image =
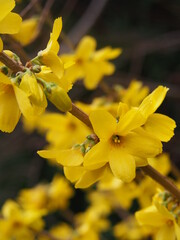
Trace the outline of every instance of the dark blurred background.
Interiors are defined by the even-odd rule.
[[[71,51],[68,45],[72,44],[76,45],[82,37],[87,34],[96,38],[99,48],[109,45],[113,47],[120,47],[124,50],[122,54],[115,62],[117,70],[114,75],[105,79],[106,83],[110,85],[117,83],[127,86],[133,78],[140,80],[152,90],[160,84],[164,85],[170,88],[166,98],[163,104],[158,111],[166,114],[176,120],[178,126],[179,125],[180,114],[179,110],[180,96],[180,0],[141,0],[137,1],[133,0],[52,0],[41,1],[33,0],[31,1],[18,1],[15,11],[21,14],[24,19],[35,15],[40,16],[40,29],[41,33],[35,41],[23,50],[18,44],[14,44],[9,40],[7,44],[7,48],[12,50],[18,54],[20,49],[20,54],[21,58],[24,63],[30,58],[36,56],[37,52],[46,46],[53,21],[57,16],[62,16],[63,20],[63,32],[60,39],[61,43],[60,53]],[[15,197],[20,189],[26,187],[32,187],[40,181],[51,179],[56,168],[50,167],[46,161],[37,156],[36,151],[43,148],[46,143],[42,136],[35,132],[31,135],[24,133],[20,122],[14,132],[10,134],[0,133],[0,205],[8,198]],[[179,127],[176,127],[175,136],[169,143],[164,144],[164,150],[169,152],[172,160],[176,166],[180,168],[180,132]],[[102,94],[100,89],[93,91],[87,91],[82,84],[77,84],[71,92],[72,99],[88,102],[94,97]]]

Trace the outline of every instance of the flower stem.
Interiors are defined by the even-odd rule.
[[[179,200],[180,200],[180,190],[165,176],[160,173],[155,169],[152,166],[148,165],[147,166],[141,167],[141,169],[145,174],[149,176],[154,180],[164,187],[164,188],[170,192]]]
[[[92,129],[93,129],[92,125],[87,114],[84,112],[74,104],[72,102],[72,108],[69,112],[85,124]]]
[[[6,54],[4,52],[0,52],[0,61],[3,63],[15,73],[19,72],[20,71],[24,71],[25,68],[21,65],[19,64],[11,58]]]

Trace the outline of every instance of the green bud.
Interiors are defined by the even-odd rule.
[[[53,84],[51,87],[51,84],[48,88],[48,91],[46,91],[46,95],[49,101],[56,106],[56,108],[63,112],[66,112],[71,110],[72,106],[71,100],[65,90],[57,85]]]
[[[80,148],[80,150],[82,153],[84,155],[86,151],[85,145],[83,143]]]

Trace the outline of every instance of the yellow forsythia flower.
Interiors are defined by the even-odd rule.
[[[159,122],[151,121],[151,131],[144,131],[147,129],[146,125],[149,121],[149,118],[153,119],[154,114],[153,114],[162,102],[165,96],[167,89],[160,86],[144,99],[139,108],[132,108],[125,112],[124,111],[121,103],[119,110],[118,121],[109,113],[103,110],[98,110],[91,113],[90,118],[94,130],[101,141],[93,147],[84,157],[84,165],[86,169],[93,170],[98,169],[104,166],[108,163],[114,175],[115,176],[126,182],[131,181],[135,176],[135,165],[146,165],[144,159],[157,155],[162,152],[162,146],[160,140],[163,141],[169,140],[173,135],[173,131],[175,127],[175,122],[171,119],[163,115],[160,117]],[[160,125],[160,119],[163,126],[161,126],[158,132],[155,132],[156,124]],[[164,131],[165,125],[167,129]],[[139,127],[143,126],[143,128]]]
[[[180,218],[179,211],[180,209],[178,200],[172,197],[170,193],[166,192],[161,192],[157,194],[156,194],[153,199],[153,203],[151,206],[137,212],[136,213],[135,215],[140,225],[154,228],[154,232],[153,234],[155,239],[159,240],[160,239],[166,239],[171,240],[175,239],[179,240],[180,238]]]
[[[23,239],[29,240],[33,240],[34,238],[34,232],[36,232],[42,230],[44,225],[44,221],[42,219],[43,214],[44,216],[44,211],[39,211],[27,210],[23,209],[20,205],[15,202],[11,200],[7,200],[3,206],[2,209],[1,213],[2,215],[0,219],[0,239],[7,240],[12,239],[25,240]]]
[[[58,209],[65,209],[68,205],[68,200],[72,197],[73,193],[73,191],[66,179],[64,177],[57,175],[55,175],[51,183],[47,184],[40,184],[30,189],[25,189],[21,191],[18,197],[18,202],[22,205],[24,209],[36,211],[40,210],[44,210],[44,212],[50,211],[54,211]]]
[[[100,50],[96,51],[95,52],[96,44],[96,40],[92,37],[88,36],[84,36],[86,37],[83,37],[76,49],[74,54],[63,54],[61,57],[64,63],[73,62],[75,63],[65,71],[65,74],[66,78],[73,82],[77,81],[79,79],[84,79],[84,84],[87,89],[92,89],[96,88],[98,84],[104,76],[113,74],[115,70],[115,68],[113,64],[107,61],[113,59],[119,56],[122,50],[118,48],[117,49],[113,49],[110,47],[106,47]]]
[[[37,28],[38,19],[34,17],[34,18],[27,19],[22,22],[21,27],[18,33],[12,35],[13,38],[19,42],[23,46],[25,46],[29,44],[34,40],[38,33]]]
[[[11,81],[7,76],[0,72],[0,110],[1,108],[0,115],[0,130],[6,132],[12,132],[17,124],[19,120],[21,113],[27,118],[28,118],[34,115],[34,109],[27,94],[22,90],[14,84]]]
[[[90,114],[90,119],[93,126],[94,131],[99,136],[100,142],[93,147],[84,157],[84,165],[86,169],[93,170],[98,169],[105,165],[108,163],[115,177],[120,178],[122,181],[129,182],[133,180],[135,176],[136,162],[136,157],[141,159],[155,156],[162,152],[162,146],[160,141],[151,135],[143,131],[138,133],[134,130],[142,125],[144,121],[140,113],[133,109],[127,112],[124,116],[120,116],[119,122],[109,113],[103,110],[99,110],[95,111]],[[142,142],[144,143],[142,147]]]
[[[151,233],[151,229],[147,228],[148,227],[143,227],[139,226],[139,225],[136,219],[131,216],[132,217],[129,217],[123,221],[116,225],[115,226],[113,230],[114,230],[114,234],[117,239],[122,240],[135,240],[146,239]]]
[[[42,61],[42,64],[50,68],[55,75],[60,78],[62,77],[64,72],[64,68],[63,64],[61,60],[57,55],[60,48],[58,41],[57,41],[61,32],[62,26],[62,18],[58,18],[54,21],[52,33],[50,34],[50,38],[46,48],[38,53],[38,56],[41,63]]]
[[[38,83],[34,74],[30,72],[28,72],[24,74],[19,85],[19,88],[23,90],[26,94],[30,100],[33,107],[36,115],[40,115],[45,109],[47,105],[47,102],[45,94],[44,94],[42,86]]]
[[[149,88],[145,86],[143,86],[143,83],[139,81],[135,80],[132,80],[127,89],[121,88],[123,87],[115,86],[115,88],[119,96],[120,101],[129,105],[130,106],[138,107],[144,98],[148,95],[149,91]]]
[[[11,12],[11,11],[15,6],[15,1],[13,0],[0,0],[0,33],[5,34],[14,34],[18,32],[20,28],[22,19],[21,18],[18,14],[14,13]],[[2,51],[3,47],[1,37],[0,40],[0,51]]]
[[[104,177],[109,169],[117,179],[118,178],[125,182],[129,182],[134,179],[136,171],[136,166],[144,166],[148,164],[147,158],[151,158],[154,157],[162,152],[162,145],[161,141],[167,141],[174,135],[175,122],[171,119],[161,114],[158,123],[153,119],[155,114],[154,113],[162,102],[168,89],[164,87],[160,86],[145,98],[138,108],[129,108],[127,104],[120,103],[118,109],[116,118],[107,111],[103,109],[92,111],[89,115],[94,131],[99,138],[99,142],[91,146],[87,149],[83,144],[79,145],[70,149],[63,150],[59,149],[46,150],[38,152],[44,158],[56,159],[58,163],[64,166],[65,176],[71,181],[76,183],[75,187],[81,188],[85,188],[89,186]],[[151,127],[151,132],[147,129],[146,124]],[[159,129],[156,129],[156,124],[160,125]],[[149,123],[149,118],[151,121],[151,126]],[[163,119],[161,124],[161,119]]]

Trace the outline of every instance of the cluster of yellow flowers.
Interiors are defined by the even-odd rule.
[[[46,48],[38,52],[36,56],[23,66],[18,56],[9,50],[3,50],[3,41],[0,37],[0,130],[9,133],[14,130],[22,113],[24,130],[31,132],[36,128],[40,134],[44,135],[48,144],[44,150],[39,150],[38,154],[42,157],[47,159],[58,168],[63,168],[64,174],[54,176],[52,182],[39,184],[33,188],[21,190],[16,200],[7,200],[2,207],[0,217],[0,239],[31,240],[83,240],[87,239],[98,240],[101,232],[107,232],[111,228],[114,235],[117,239],[145,239],[149,237],[158,240],[180,240],[180,201],[177,197],[179,190],[171,183],[166,191],[158,183],[143,175],[140,169],[146,166],[152,167],[161,181],[159,181],[163,186],[163,175],[173,174],[170,161],[169,155],[163,152],[162,142],[167,142],[173,137],[176,124],[174,120],[167,116],[156,112],[166,96],[168,88],[163,86],[159,86],[149,94],[149,88],[145,86],[139,81],[133,80],[127,89],[117,85],[110,90],[109,95],[94,99],[90,105],[80,102],[73,104],[68,94],[77,80],[83,80],[85,87],[89,90],[96,89],[103,77],[113,74],[115,70],[114,64],[108,61],[118,57],[123,51],[119,48],[106,47],[96,51],[96,40],[88,35],[82,38],[73,53],[59,55],[60,46],[58,41],[62,28],[62,18],[57,18],[54,22]],[[38,33],[38,18],[34,18],[23,21],[19,15],[11,12],[15,5],[15,0],[0,0],[0,34],[8,33],[24,47],[34,41]],[[74,214],[67,208],[74,193],[71,183],[75,184],[75,188],[88,188],[87,195],[89,205],[84,212]],[[66,221],[59,221],[46,229],[46,217],[56,212],[60,213]],[[62,113],[45,112],[48,99]],[[112,213],[120,215],[121,221],[112,224],[109,217]],[[133,205],[138,205],[137,210],[134,217]],[[172,187],[175,191],[174,197],[169,191]]]

